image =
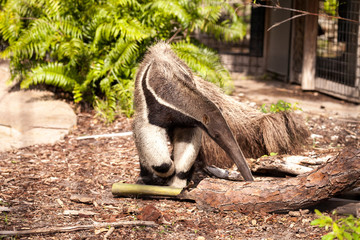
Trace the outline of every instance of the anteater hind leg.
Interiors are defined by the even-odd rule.
[[[156,177],[165,178],[171,176],[174,172],[175,168],[168,149],[167,142],[168,142],[166,130],[157,126],[147,123],[134,123],[134,135],[136,146],[138,150],[139,158],[140,159],[141,171],[140,175],[144,183],[151,184],[157,184]]]
[[[187,180],[190,175],[190,171],[196,159],[200,149],[201,145],[202,130],[196,126],[191,128],[178,128],[174,129],[173,134],[173,153],[175,168],[175,174],[172,178],[169,183],[170,186],[182,188],[187,185]]]

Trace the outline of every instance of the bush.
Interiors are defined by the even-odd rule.
[[[354,218],[351,214],[349,217],[345,218],[341,218],[337,220],[325,215],[318,210],[315,210],[315,212],[319,217],[319,218],[312,221],[310,225],[315,225],[321,227],[325,227],[326,230],[331,229],[333,230],[322,237],[322,240],[331,240],[336,238],[340,240],[346,239],[349,240],[356,240],[360,239],[360,219],[358,218]]]
[[[260,109],[261,112],[266,113],[273,113],[284,112],[288,112],[292,111],[301,110],[302,112],[302,109],[297,106],[297,103],[292,104],[284,101],[282,100],[277,100],[279,101],[275,104],[271,104],[269,108],[266,104],[263,104]]]
[[[229,73],[221,64],[216,53],[200,44],[193,38],[195,32],[204,32],[213,35],[219,39],[230,41],[241,39],[246,30],[242,21],[236,14],[233,6],[221,1],[154,0],[150,1],[132,0],[81,0],[77,1],[67,0],[3,0],[0,15],[0,36],[10,44],[0,55],[4,58],[10,58],[10,64],[12,75],[12,80],[19,81],[22,88],[27,88],[32,85],[43,84],[58,86],[64,90],[72,93],[76,103],[84,101],[92,103],[99,112],[111,121],[120,111],[130,117],[133,113],[132,102],[135,73],[138,65],[148,47],[158,41],[171,39],[174,51],[200,76],[223,87],[230,79]]]

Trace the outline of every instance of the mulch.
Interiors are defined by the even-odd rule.
[[[312,210],[301,210],[284,214],[254,212],[250,214],[243,214],[235,211],[227,212],[214,212],[198,208],[195,202],[170,199],[138,198],[114,198],[111,193],[111,185],[116,182],[135,183],[139,173],[139,167],[136,149],[131,136],[77,140],[78,136],[123,132],[131,131],[131,120],[121,116],[109,125],[95,117],[95,111],[77,112],[78,123],[69,135],[55,145],[40,145],[0,153],[0,207],[9,209],[0,214],[0,230],[22,230],[40,228],[65,227],[98,223],[114,223],[124,221],[154,221],[157,225],[152,227],[136,226],[116,227],[113,232],[104,238],[110,228],[97,228],[72,232],[28,235],[16,237],[16,239],[197,239],[318,239],[327,231],[309,224],[316,218]],[[315,134],[304,151],[313,154],[326,150],[339,151],[348,145],[360,148],[360,120],[344,118],[337,116],[308,116],[307,122],[312,134]]]

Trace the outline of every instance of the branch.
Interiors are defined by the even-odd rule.
[[[352,22],[356,23],[360,23],[358,21],[350,19],[337,16],[331,16],[327,14],[314,13],[302,10],[294,9],[292,8],[282,7],[278,5],[274,6],[268,5],[263,5],[255,3],[251,3],[250,5],[251,5],[254,7],[261,7],[273,9],[287,10],[288,11],[300,13],[306,15],[319,16],[331,18],[335,18],[338,19]]]
[[[115,133],[107,134],[95,135],[85,136],[77,137],[76,140],[90,139],[95,138],[95,139],[105,137],[120,137],[131,136],[132,134],[132,132],[130,131],[128,132]]]
[[[182,29],[181,27],[180,27],[174,34],[171,38],[166,41],[166,43],[169,43],[177,36],[178,32],[179,34]]]
[[[29,235],[34,234],[47,234],[63,232],[69,232],[82,230],[86,230],[96,228],[116,227],[125,226],[143,226],[152,227],[157,225],[155,222],[151,221],[118,221],[120,222],[102,223],[96,223],[88,225],[81,225],[71,226],[59,227],[39,228],[27,230],[11,231],[0,231],[0,237],[11,236]]]
[[[309,14],[304,13],[302,14],[294,15],[293,17],[286,19],[282,21],[276,23],[266,30],[269,31],[274,28],[288,21],[290,21],[296,18],[308,15]]]
[[[113,227],[112,226],[104,236],[103,240],[107,240],[108,237],[114,232],[115,228]]]

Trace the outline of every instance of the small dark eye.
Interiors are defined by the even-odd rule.
[[[204,125],[208,125],[210,120],[208,116],[209,115],[204,114],[202,120]]]

